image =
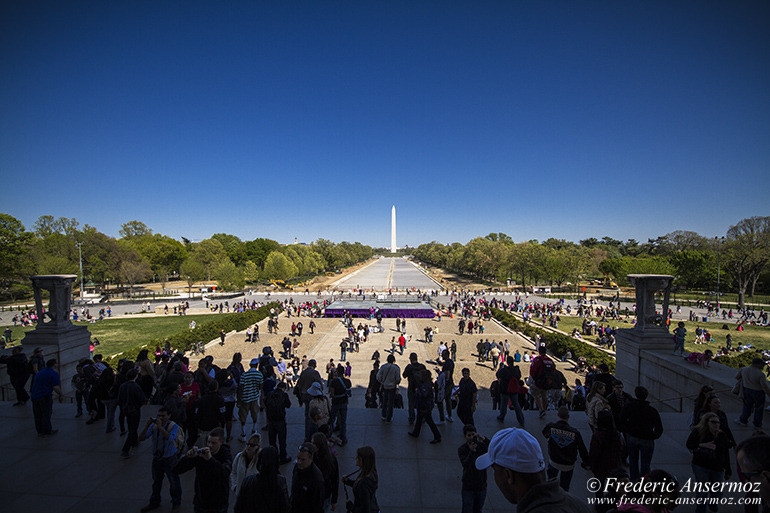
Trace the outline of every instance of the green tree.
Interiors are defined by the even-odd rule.
[[[260,274],[260,270],[256,264],[250,260],[248,260],[244,263],[242,272],[244,278],[247,283],[254,283],[259,281]]]
[[[219,288],[224,291],[232,291],[241,290],[244,285],[244,280],[243,273],[233,262],[228,259],[224,259],[217,267],[214,272],[214,278],[217,280]]]
[[[132,220],[121,225],[121,229],[119,231],[120,238],[129,239],[151,235],[152,231],[142,222],[136,220]]]
[[[203,280],[206,276],[206,269],[203,263],[199,259],[190,256],[181,264],[180,273],[187,283],[188,287],[188,296],[192,298],[192,286],[197,282]]]
[[[265,264],[263,273],[267,279],[278,280],[287,280],[292,278],[297,275],[297,267],[284,254],[278,251],[272,251],[267,257]]]
[[[5,293],[13,300],[17,294],[29,287],[24,281],[28,273],[29,267],[25,257],[28,253],[33,234],[28,232],[19,220],[8,214],[0,213],[0,285]]]
[[[742,220],[728,229],[726,242],[719,255],[728,272],[737,285],[739,306],[744,309],[747,288],[751,285],[751,295],[753,295],[756,282],[770,260],[770,217],[753,217]]]

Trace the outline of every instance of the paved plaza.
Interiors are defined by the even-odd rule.
[[[4,512],[34,513],[135,512],[148,501],[150,487],[150,450],[146,441],[129,461],[119,458],[122,439],[117,433],[105,434],[103,421],[87,427],[83,419],[74,419],[75,407],[71,404],[55,404],[53,423],[58,435],[42,439],[35,436],[30,405],[12,408],[11,403],[0,403],[0,446],[5,464],[0,467],[0,488],[5,495]],[[418,441],[409,437],[406,410],[396,410],[392,424],[382,424],[378,410],[363,408],[365,388],[371,366],[371,354],[376,348],[384,357],[395,332],[395,320],[385,319],[384,333],[374,334],[370,342],[362,345],[359,353],[349,353],[354,391],[348,416],[349,444],[336,450],[342,474],[353,472],[356,447],[370,445],[375,448],[380,479],[378,498],[383,512],[436,512],[459,511],[461,467],[456,452],[463,440],[459,421],[439,426],[443,436],[442,444],[430,445],[427,431]],[[467,366],[481,389],[479,407],[475,416],[478,430],[489,437],[502,427],[491,408],[488,386],[493,372],[489,364],[477,364],[471,353],[477,336],[456,334],[456,324],[446,319],[439,323],[434,320],[407,320],[407,334],[413,336],[404,356],[397,355],[397,362],[403,370],[409,352],[416,352],[421,362],[434,362],[438,340],[456,340],[458,344],[458,369]],[[665,468],[684,482],[691,476],[690,455],[683,445],[689,433],[689,413],[662,413],[665,434],[656,444],[653,468]],[[339,341],[346,331],[339,319],[316,319],[318,327],[314,335],[302,334],[299,352],[317,360],[322,374],[326,361],[339,359]],[[226,366],[235,350],[242,352],[246,361],[257,354],[264,345],[278,346],[292,320],[282,315],[279,335],[268,335],[265,325],[261,326],[262,339],[256,344],[246,343],[243,332],[229,335],[224,347],[214,344],[208,350],[217,365]],[[303,431],[302,411],[294,403],[288,414],[288,447],[298,447]],[[514,347],[531,351],[532,343],[494,323],[488,323],[487,335],[491,338],[508,338]],[[485,512],[512,511],[514,507],[506,502],[494,484],[491,472]],[[534,412],[525,412],[527,430],[536,436],[545,450],[545,442],[540,432],[545,423],[556,419],[552,411],[541,421]],[[577,467],[571,491],[581,497],[589,496],[584,486],[591,474]],[[191,512],[193,473],[183,474],[183,512]],[[582,433],[588,443],[591,435],[583,412],[575,412],[571,421]],[[441,327],[433,345],[422,342],[422,330],[429,322]],[[751,430],[733,426],[737,440],[747,437]],[[146,407],[143,412],[144,423],[157,407]],[[162,512],[171,508],[166,487]],[[234,454],[244,445],[234,440],[230,446]],[[292,464],[282,466],[282,471],[290,480]],[[515,425],[513,412],[506,419],[506,428]],[[693,511],[688,505],[676,511]],[[306,327],[309,318],[301,318]],[[731,420],[737,412],[728,412]]]
[[[414,289],[421,290],[441,289],[440,285],[421,270],[416,264],[403,258],[384,257],[375,260],[370,264],[338,281],[333,285],[335,289],[344,290],[360,289],[381,291]]]

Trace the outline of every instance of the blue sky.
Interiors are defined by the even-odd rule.
[[[517,240],[603,236],[644,240],[682,228],[714,237],[744,217],[770,214],[770,5],[766,2],[367,2],[13,2],[0,5],[0,177],[6,191],[0,209],[30,226],[40,214],[74,217],[114,236],[123,222],[137,218],[164,235],[200,239],[224,231],[248,240],[265,236],[279,241],[354,240],[377,246],[390,245],[390,205],[398,207],[398,244],[463,241],[494,231],[507,233]]]

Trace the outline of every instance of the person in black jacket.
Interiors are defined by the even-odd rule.
[[[686,446],[693,454],[692,467],[695,478],[699,483],[720,483],[724,481],[729,481],[732,472],[731,468],[729,451],[730,443],[725,433],[720,430],[720,421],[716,414],[710,412],[703,415],[687,439]],[[696,505],[695,513],[706,513],[706,503]],[[718,486],[716,491],[711,490],[710,497],[719,498],[722,494]],[[702,500],[706,493],[698,488],[695,497]]]
[[[621,411],[619,418],[619,429],[626,434],[629,463],[629,478],[634,482],[649,472],[654,449],[654,441],[662,436],[663,428],[658,411],[647,402],[648,392],[645,387],[639,386],[635,388],[636,399],[628,402]]]
[[[316,446],[309,442],[305,442],[299,447],[296,464],[293,471],[291,497],[291,513],[323,513],[325,485],[322,473],[313,461]]]
[[[415,396],[417,387],[419,383],[419,372],[426,368],[424,364],[418,362],[418,357],[416,353],[411,353],[409,356],[410,363],[405,368],[403,372],[402,377],[406,378],[408,383],[407,392],[408,414],[408,420],[410,425],[414,423],[416,416],[416,403]]]
[[[282,466],[292,460],[287,456],[286,445],[287,430],[286,421],[286,408],[291,407],[291,402],[289,396],[285,391],[287,383],[279,382],[274,390],[267,395],[265,401],[265,410],[267,421],[269,445],[278,449],[280,453],[279,462]]]
[[[321,471],[324,478],[324,510],[328,511],[330,507],[335,511],[338,500],[340,479],[339,478],[339,466],[336,457],[331,452],[329,448],[329,442],[327,438],[323,433],[318,432],[312,435],[311,441],[315,447],[314,462]]]
[[[130,450],[138,445],[138,429],[141,418],[141,407],[146,403],[147,399],[141,387],[137,382],[137,378],[139,373],[138,369],[134,367],[129,370],[126,376],[128,380],[120,386],[118,394],[118,402],[122,412],[125,416],[127,424],[128,435],[122,449],[121,457],[125,459],[130,457]]]
[[[30,375],[28,361],[21,345],[13,347],[11,356],[5,355],[0,358],[0,363],[6,364],[6,370],[9,376],[12,385],[15,391],[17,400],[12,406],[22,406],[28,401],[30,397],[25,387]]]
[[[287,513],[289,509],[289,496],[285,477],[280,474],[279,467],[278,450],[274,447],[265,447],[259,453],[257,460],[258,474],[247,476],[240,487],[234,508],[234,513]]]
[[[432,418],[432,411],[434,407],[434,396],[433,387],[431,381],[431,372],[426,369],[420,372],[421,382],[416,392],[417,416],[413,431],[408,432],[409,436],[417,438],[419,436],[423,422],[427,423],[431,430],[434,437],[430,443],[435,444],[440,443],[442,438],[441,434]]]
[[[458,456],[463,468],[461,497],[462,495],[462,513],[481,513],[485,502],[487,486],[487,470],[478,470],[475,465],[476,458],[487,452],[489,445],[489,440],[478,433],[472,424],[466,424],[463,428],[463,432],[466,442],[458,448]]]
[[[506,365],[499,368],[496,373],[499,383],[500,405],[500,412],[497,418],[498,421],[504,422],[507,411],[509,407],[509,403],[513,403],[518,423],[520,427],[524,428],[524,418],[518,398],[519,386],[519,381],[521,374],[519,367],[514,365],[514,358],[509,356],[506,361]]]
[[[208,431],[209,432],[216,428],[224,427],[225,415],[226,408],[224,399],[218,392],[218,381],[213,381],[207,384],[207,392],[199,398],[196,404],[196,416],[198,423],[198,429],[203,436],[203,440],[207,440]]]
[[[356,455],[356,466],[360,469],[358,477],[354,480],[347,476],[342,479],[343,485],[352,487],[353,495],[353,501],[348,501],[346,505],[347,511],[351,513],[379,513],[379,508],[376,496],[376,492],[378,485],[378,476],[376,468],[376,457],[374,449],[368,446],[358,447]]]
[[[230,490],[230,475],[232,463],[232,458],[229,446],[225,443],[225,431],[221,428],[216,428],[209,433],[206,447],[200,448],[194,446],[179,461],[173,469],[178,475],[195,468],[196,472],[194,487],[195,491],[193,501],[195,513],[227,513]]]
[[[584,463],[588,460],[589,455],[580,432],[569,424],[569,409],[565,406],[561,406],[557,413],[559,420],[546,425],[542,432],[544,436],[548,441],[549,458],[550,462],[547,468],[547,476],[549,480],[560,474],[560,487],[568,493],[578,455]]]

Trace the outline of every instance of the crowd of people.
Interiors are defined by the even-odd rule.
[[[336,509],[342,500],[341,486],[352,490],[345,506],[348,511],[376,512],[379,480],[374,447],[362,446],[355,451],[356,473],[342,476],[336,450],[347,444],[347,410],[352,395],[351,366],[344,354],[369,338],[368,325],[350,328],[340,363],[329,362],[322,377],[315,359],[299,358],[291,337],[285,337],[278,359],[269,346],[246,363],[238,352],[226,368],[217,367],[210,356],[202,358],[193,370],[187,357],[166,347],[156,350],[154,363],[146,349],[133,360],[120,360],[114,370],[99,354],[80,362],[72,382],[79,417],[86,415],[88,426],[104,421],[107,434],[119,429],[125,440],[120,456],[130,458],[139,444],[148,440],[152,450],[152,490],[144,512],[160,508],[164,482],[168,479],[172,510],[177,510],[183,498],[179,475],[195,471],[194,502],[195,512],[325,512]],[[665,429],[645,387],[635,387],[629,394],[605,364],[592,369],[571,387],[543,343],[531,354],[512,348],[508,341],[482,340],[476,345],[478,363],[491,362],[496,375],[489,389],[502,428],[509,410],[515,413],[518,428],[501,429],[488,438],[474,426],[480,391],[467,366],[456,372],[457,348],[441,343],[434,371],[413,352],[403,370],[397,363],[394,349],[381,365],[379,352],[374,353],[366,394],[366,405],[379,408],[384,429],[389,429],[400,405],[405,411],[410,428],[404,435],[419,438],[424,424],[431,430],[431,445],[444,442],[439,425],[457,420],[462,426],[462,442],[457,452],[462,467],[461,494],[463,512],[483,511],[490,467],[500,492],[522,512],[587,512],[589,506],[569,493],[576,464],[603,482],[674,482],[672,474],[653,467],[655,444]],[[758,432],[737,444],[716,392],[704,388],[695,403],[690,436],[681,442],[691,451],[693,477],[702,482],[720,482],[735,471],[742,480],[761,482],[770,489],[770,438],[761,432],[765,398],[770,391],[760,358],[737,374],[745,407],[736,422],[744,427],[751,419]],[[52,394],[62,395],[54,360],[44,361],[39,350],[28,360],[19,346],[5,359],[20,406],[31,400],[39,436],[55,435],[51,422]],[[494,307],[548,315],[558,310],[467,295],[455,298],[448,310],[462,316],[463,330],[476,330]],[[294,454],[287,446],[286,409],[303,408],[303,442]],[[534,436],[525,429],[524,410],[537,410],[544,424],[537,427],[547,441],[547,458]],[[670,512],[671,506],[648,510],[632,509],[611,491],[600,491],[597,496],[618,499],[596,510]],[[584,414],[592,436],[586,440],[572,422]],[[142,424],[142,411],[150,404],[158,406],[156,415]],[[315,306],[287,304],[298,314],[307,315]],[[399,321],[399,344],[402,355],[406,345],[405,326]],[[301,320],[293,321],[292,337],[302,337]],[[233,454],[232,438],[244,443],[243,450]],[[252,326],[249,339],[258,341],[258,326]],[[549,409],[557,414],[554,422],[544,422]],[[293,460],[291,486],[284,474]],[[406,380],[406,401],[398,388]],[[31,393],[26,393],[26,382],[32,377]]]

